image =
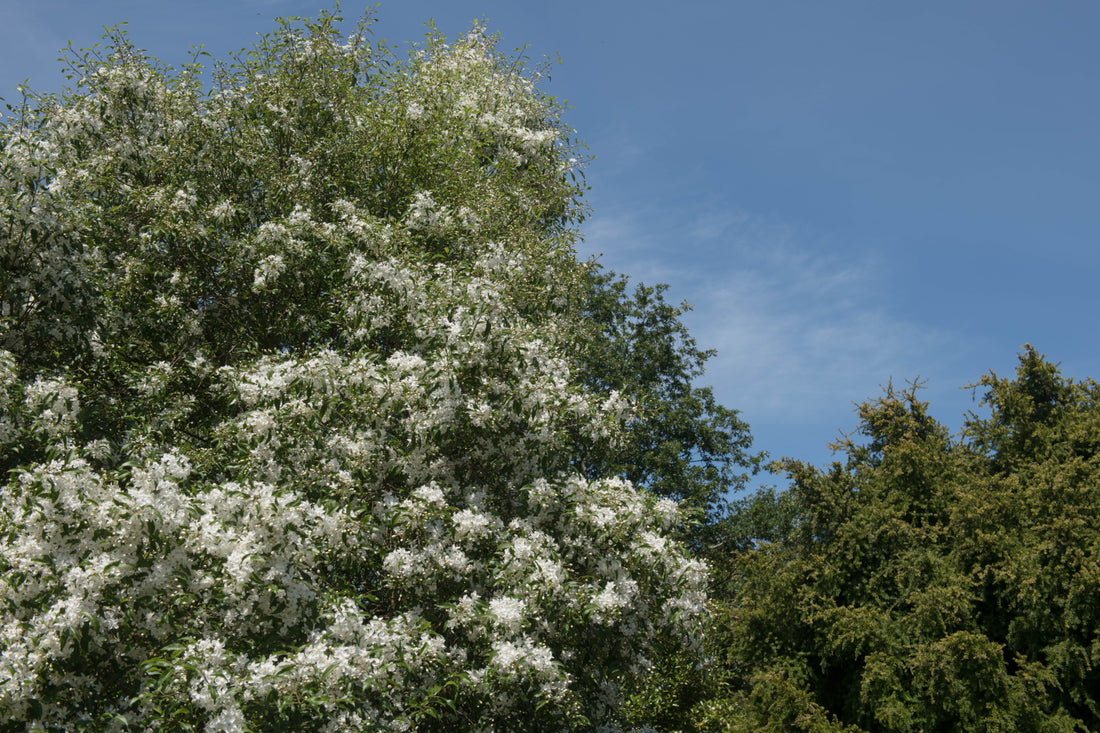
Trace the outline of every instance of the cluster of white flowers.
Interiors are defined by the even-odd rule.
[[[286,267],[282,255],[278,254],[274,254],[265,256],[254,272],[253,288],[257,290],[265,288],[269,282],[274,282]]]
[[[410,228],[430,230],[439,227],[447,214],[441,210],[429,192],[420,191],[416,193],[410,206],[406,221]]]
[[[79,400],[77,390],[62,379],[45,379],[40,377],[28,386],[25,400],[27,412],[34,415],[33,424],[36,429],[44,431],[52,438],[59,438],[72,432],[79,409]]]
[[[17,417],[21,411],[16,404],[17,396],[20,384],[17,365],[14,356],[9,352],[0,350],[0,450],[5,448],[18,437]]]
[[[13,476],[0,490],[0,717],[33,728],[194,726],[209,731],[287,728],[411,730],[431,719],[492,731],[527,725],[569,728],[582,713],[596,723],[614,724],[619,681],[647,665],[651,644],[661,634],[692,643],[704,610],[705,568],[666,535],[678,518],[674,503],[652,499],[616,477],[594,480],[573,474],[577,455],[610,449],[630,415],[626,400],[586,394],[568,368],[569,320],[558,318],[578,270],[560,212],[574,193],[561,179],[561,129],[549,104],[476,33],[448,47],[440,42],[387,77],[360,36],[344,43],[324,17],[302,33],[285,29],[250,64],[223,71],[210,95],[189,77],[173,80],[126,48],[80,69],[86,92],[5,128],[0,207],[15,234],[2,252],[18,267],[0,297],[0,466]],[[412,129],[397,162],[371,146]]]

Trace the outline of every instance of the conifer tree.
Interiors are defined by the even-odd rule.
[[[916,388],[894,390],[860,406],[861,433],[838,444],[844,460],[822,470],[791,460],[784,465],[794,484],[786,501],[787,530],[734,556],[736,587],[715,641],[727,661],[729,694],[711,699],[700,713],[708,730],[900,731],[1076,731],[1100,729],[1100,454],[1100,387],[1093,380],[1072,381],[1031,347],[1025,348],[1014,379],[989,374],[973,387],[983,392],[989,417],[970,416],[959,439],[930,416]]]

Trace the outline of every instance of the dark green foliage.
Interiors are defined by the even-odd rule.
[[[862,440],[844,439],[837,447],[846,458],[823,471],[792,460],[781,464],[793,482],[784,502],[797,511],[794,521],[773,532],[780,501],[765,495],[742,505],[740,521],[764,542],[732,556],[735,598],[725,606],[723,628],[728,694],[710,707],[726,709],[728,730],[827,730],[833,722],[870,731],[1065,731],[1100,729],[1100,386],[1091,381],[1073,382],[1028,346],[1013,380],[990,375],[979,381],[991,417],[970,416],[961,439],[952,439],[917,397],[917,388],[893,390],[860,407]]]
[[[629,724],[668,732],[685,730],[691,719],[692,710],[698,705],[716,696],[719,690],[720,681],[713,667],[704,663],[698,654],[670,648],[653,660],[653,665],[646,675],[639,680],[628,699],[624,711],[624,717]]]
[[[675,306],[665,301],[666,285],[630,287],[628,278],[593,267],[589,272],[582,320],[577,326],[575,366],[586,389],[602,395],[620,394],[633,404],[632,418],[618,450],[582,456],[575,467],[588,476],[619,475],[658,495],[679,501],[690,521],[683,534],[699,556],[708,559],[716,569],[723,565],[713,562],[726,552],[730,535],[741,536],[745,530],[729,523],[745,521],[740,513],[731,513],[731,495],[741,488],[763,458],[750,452],[752,437],[736,411],[718,404],[711,389],[693,384],[714,352],[700,350],[681,318],[690,305]],[[694,707],[718,695],[719,681],[706,657],[674,647],[653,657],[654,666],[629,695],[626,714],[632,724],[668,731],[682,730]]]
[[[719,404],[710,388],[693,384],[714,352],[701,350],[680,318],[691,307],[685,302],[676,307],[665,300],[667,285],[649,286],[639,284],[630,292],[628,278],[593,267],[589,276],[589,289],[584,309],[588,323],[579,335],[579,369],[586,388],[602,394],[617,392],[632,401],[635,412],[623,445],[616,453],[585,457],[579,468],[589,476],[619,475],[656,494],[675,499],[694,514],[700,525],[694,535],[697,549],[703,549],[722,533],[717,523],[728,515],[730,493],[740,488],[761,459],[750,452],[752,439],[747,425],[735,411]]]

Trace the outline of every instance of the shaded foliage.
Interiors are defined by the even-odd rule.
[[[1014,378],[984,376],[977,385],[991,416],[971,415],[959,440],[931,418],[915,387],[885,393],[860,407],[860,439],[846,438],[836,445],[846,459],[822,471],[796,461],[783,461],[797,515],[787,535],[735,555],[736,597],[725,606],[724,641],[728,691],[722,703],[737,720],[755,720],[757,730],[801,729],[791,720],[825,720],[870,731],[1097,730],[1100,720],[1100,387],[1095,382],[1064,379],[1056,367],[1027,346]]]
[[[667,285],[630,287],[629,278],[593,267],[588,276],[584,309],[586,321],[578,330],[578,375],[588,389],[598,394],[618,393],[632,402],[632,414],[626,435],[616,451],[583,457],[578,467],[589,475],[618,475],[658,495],[679,501],[683,508],[693,513],[697,525],[691,536],[697,550],[704,552],[726,532],[720,525],[729,515],[731,495],[741,489],[749,475],[757,469],[762,457],[751,452],[752,440],[749,428],[736,411],[718,403],[711,388],[696,384],[713,352],[700,349],[681,318],[690,306],[666,301]]]

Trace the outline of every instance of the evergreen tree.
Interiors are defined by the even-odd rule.
[[[860,407],[862,441],[847,438],[837,446],[846,458],[823,471],[792,460],[783,464],[792,481],[793,519],[782,536],[736,555],[736,596],[726,605],[722,636],[731,692],[702,713],[714,730],[842,730],[851,727],[869,731],[1075,731],[1100,729],[1100,674],[1096,656],[1100,643],[1100,387],[1095,382],[1064,379],[1056,367],[1027,346],[1013,380],[989,374],[977,384],[991,413],[986,419],[971,415],[959,440],[930,417],[915,388],[886,391],[883,396]]]

